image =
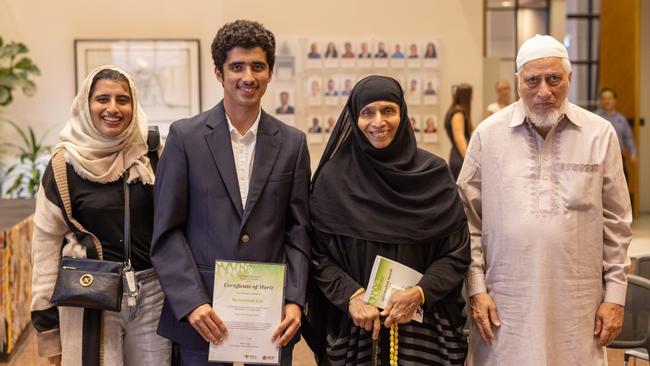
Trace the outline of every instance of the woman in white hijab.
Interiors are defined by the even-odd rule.
[[[153,194],[154,172],[149,156],[156,160],[160,150],[159,146],[150,153],[147,142],[148,122],[139,103],[134,83],[130,75],[113,66],[102,66],[91,72],[86,78],[72,105],[71,116],[59,136],[60,140],[55,151],[64,155],[72,217],[99,239],[101,246],[98,250],[80,244],[80,231],[71,228],[55,178],[55,170],[51,161],[43,176],[37,199],[33,240],[32,322],[37,331],[39,356],[48,357],[52,365],[165,365],[170,363],[170,342],[156,334],[164,296],[150,261],[149,252],[153,223]],[[129,291],[129,286],[125,285],[120,312],[104,311],[73,307],[57,307],[51,301],[62,256],[83,257],[120,262],[128,260],[124,247],[125,197],[124,180],[127,179],[130,204],[130,264],[135,273],[135,291]]]

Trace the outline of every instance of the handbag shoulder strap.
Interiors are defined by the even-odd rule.
[[[65,158],[64,156],[65,152],[63,149],[57,149],[52,158],[52,164],[55,181],[65,212],[68,223],[72,225],[71,229],[88,235],[91,239],[99,260],[103,259],[103,250],[100,242],[95,235],[86,230],[72,215],[72,211],[67,176],[67,168]]]
[[[128,181],[129,173],[128,168],[123,176],[124,198],[124,247],[125,253],[124,257],[127,264],[127,268],[131,268],[131,248],[130,209],[130,193]]]

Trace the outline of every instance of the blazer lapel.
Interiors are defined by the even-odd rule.
[[[243,210],[234,161],[230,137],[230,133],[224,111],[223,104],[221,103],[214,107],[206,124],[211,129],[205,136],[210,152],[229,195],[240,217],[242,217]]]
[[[263,110],[261,115],[256,144],[252,175],[245,210],[241,221],[243,226],[255,205],[266,183],[274,165],[282,144],[277,128],[272,121]]]

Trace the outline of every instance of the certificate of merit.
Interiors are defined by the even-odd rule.
[[[280,351],[271,340],[272,333],[281,322],[284,296],[285,264],[229,261],[216,261],[213,301],[213,308],[226,325],[228,332],[222,343],[218,345],[210,344],[209,355],[209,361],[222,362],[237,362],[253,364],[279,364]]]

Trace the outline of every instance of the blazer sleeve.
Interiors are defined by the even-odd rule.
[[[172,124],[166,143],[165,149],[158,164],[156,183],[154,189],[154,226],[151,249],[151,260],[160,281],[168,302],[177,320],[184,320],[187,315],[199,306],[206,304],[211,304],[211,298],[202,280],[195,262],[184,232],[188,214],[189,187],[189,174],[188,161],[181,132],[176,124]]]
[[[307,230],[309,221],[308,196],[308,190],[310,174],[309,154],[307,148],[305,135],[301,134],[299,147],[293,177],[293,181],[289,201],[289,206],[286,219],[286,241],[285,245],[287,272],[287,279],[285,299],[304,307],[311,248]]]

